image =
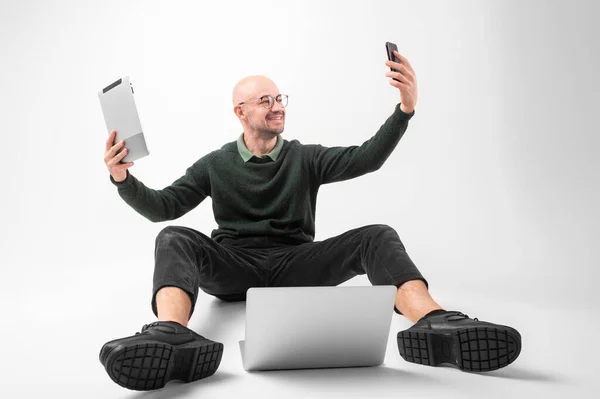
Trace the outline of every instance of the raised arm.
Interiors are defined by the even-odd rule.
[[[131,162],[125,163],[121,162],[127,152],[124,141],[114,143],[116,131],[112,130],[107,138],[105,146],[104,161],[110,174],[110,181],[118,187],[118,193],[132,208],[152,222],[158,222],[176,219],[193,209],[210,194],[210,185],[206,169],[213,153],[206,155],[189,167],[184,175],[167,187],[161,190],[150,189],[132,175],[128,169],[135,163]]]
[[[127,177],[123,182],[116,182],[110,174],[110,181],[118,187],[118,192],[122,199],[141,215],[153,222],[159,222],[177,219],[193,209],[203,201],[210,193],[210,188],[205,167],[205,163],[200,160],[186,170],[186,173],[169,186],[159,190],[149,188],[127,171]]]
[[[399,90],[400,100],[393,113],[380,128],[374,136],[359,146],[339,147],[328,148],[320,145],[308,145],[304,146],[311,170],[316,177],[320,184],[324,184],[354,178],[379,169],[390,155],[407,129],[408,121],[412,118],[417,101],[418,93],[416,75],[411,63],[403,56],[394,50],[394,60],[389,60],[384,64],[392,70],[385,73],[390,79],[389,84]]]
[[[351,179],[374,171],[380,168],[390,155],[407,129],[408,122],[414,114],[414,110],[409,114],[404,113],[400,108],[400,104],[397,104],[393,113],[378,130],[376,134],[360,146],[334,147],[325,147],[321,145],[304,145],[306,155],[309,159],[310,168],[320,184],[324,184]]]

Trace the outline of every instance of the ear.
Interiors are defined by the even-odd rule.
[[[243,118],[241,117],[245,116],[244,111],[242,107],[238,105],[234,106],[234,112],[238,118]]]

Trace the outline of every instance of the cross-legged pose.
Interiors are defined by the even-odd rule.
[[[514,328],[470,318],[462,312],[443,309],[429,294],[429,284],[410,258],[397,232],[390,226],[381,224],[359,227],[322,241],[314,241],[316,200],[320,185],[351,179],[378,170],[390,155],[405,132],[417,102],[417,84],[414,70],[408,60],[396,52],[401,63],[387,61],[386,65],[399,71],[386,73],[391,85],[399,90],[400,100],[391,114],[375,134],[361,145],[334,148],[282,139],[289,96],[280,93],[274,82],[263,76],[249,76],[236,84],[233,91],[233,110],[243,126],[243,132],[237,139],[203,156],[187,169],[185,174],[162,190],[149,189],[128,171],[133,164],[120,162],[127,152],[123,142],[115,143],[115,131],[111,132],[106,143],[104,160],[121,198],[137,212],[152,222],[175,220],[193,209],[210,195],[217,227],[210,237],[189,227],[169,226],[160,231],[155,242],[155,262],[151,307],[158,320],[143,326],[140,333],[107,342],[100,351],[100,360],[112,380],[123,387],[136,390],[160,389],[170,380],[195,381],[215,374],[222,358],[223,344],[200,335],[187,327],[200,290],[226,301],[243,301],[250,287],[307,286],[336,286],[358,275],[366,275],[373,285],[396,285],[395,311],[415,323],[411,328],[398,332],[398,353],[407,361],[432,366],[448,364],[464,371],[489,371],[507,366],[517,358],[521,349],[521,336]],[[340,207],[339,212],[351,214],[351,210]]]

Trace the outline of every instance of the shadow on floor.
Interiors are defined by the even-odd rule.
[[[272,371],[250,372],[258,384],[273,385],[285,385],[291,392],[297,389],[301,391],[310,390],[328,391],[335,390],[339,387],[346,389],[354,387],[361,392],[366,386],[370,386],[388,389],[396,387],[400,388],[412,385],[420,386],[440,383],[437,379],[429,375],[382,366],[376,367],[335,368],[325,369],[285,370]],[[217,384],[226,384],[235,379],[236,375],[218,370],[214,375],[206,379],[188,384],[177,381],[170,382],[162,389],[154,391],[126,393],[122,398],[135,399],[164,399],[176,397],[181,398],[201,397],[205,387],[211,387]]]
[[[445,383],[429,373],[426,367],[422,372],[418,372],[382,365],[377,367],[333,368],[321,369],[281,370],[245,372],[259,383],[285,386],[293,390],[333,390],[341,385],[346,389],[354,387],[359,391],[366,386],[383,387],[398,387],[432,385],[444,384]],[[208,338],[217,340],[224,335],[230,335],[231,329],[243,328],[246,302],[227,302],[214,298],[207,307],[202,310],[189,327],[198,333]],[[189,384],[176,381],[171,382],[161,390],[145,392],[133,392],[123,397],[139,399],[157,399],[177,397],[200,397],[205,387],[229,383],[240,376],[218,369],[214,375],[204,380]],[[483,373],[470,372],[469,374],[491,378],[495,378],[552,383],[565,383],[563,377],[555,373],[533,370],[510,365],[504,369]]]
[[[289,370],[259,371],[248,373],[259,383],[283,385],[288,386],[292,389],[296,387],[323,390],[333,389],[337,386],[364,388],[365,385],[404,386],[414,384],[434,384],[438,382],[436,378],[429,375],[389,367],[383,365],[376,367],[361,367]],[[220,336],[229,335],[232,328],[243,328],[246,302],[228,302],[219,300],[215,298],[208,307],[201,310],[202,314],[197,315],[194,321],[190,323],[189,327],[201,335],[218,340]],[[169,382],[162,390],[143,392],[131,392],[123,397],[141,399],[160,399],[164,398],[201,396],[204,387],[227,383],[234,379],[237,375],[218,370],[214,375],[204,380],[189,384],[176,381]]]
[[[208,307],[208,311],[202,310],[203,314],[198,314],[196,318],[192,321],[188,327],[201,335],[214,340],[219,341],[220,337],[224,335],[230,335],[231,329],[238,328],[243,324],[245,317],[246,301],[234,302],[227,302],[214,298]]]
[[[413,385],[434,384],[439,382],[435,377],[425,373],[419,373],[381,365],[376,367],[329,368],[325,369],[281,370],[249,372],[253,377],[270,384],[277,383],[288,386],[292,389],[295,385],[304,388],[329,388],[337,386],[351,387],[356,386],[357,390],[368,386],[377,386],[382,385],[386,387]]]
[[[217,384],[222,384],[226,383],[235,376],[233,374],[217,370],[214,375],[202,380],[191,383],[186,383],[179,381],[171,381],[163,388],[159,390],[135,392],[123,395],[123,398],[134,399],[159,399],[193,397],[201,397],[202,395],[203,388]]]
[[[239,328],[243,323],[245,316],[245,310],[246,302],[227,302],[214,298],[209,307],[208,314],[200,316],[200,321],[191,327],[201,334],[206,334],[207,337],[217,337],[223,334],[231,328]],[[400,370],[390,369],[384,367],[374,368],[358,368],[354,370],[363,370],[364,375],[360,375],[361,371],[347,371],[348,369],[335,369],[275,371],[269,371],[265,373],[274,376],[269,378],[287,378],[286,376],[291,375],[301,380],[303,374],[313,381],[319,378],[346,378],[351,379],[357,376],[369,378],[371,374],[379,378],[383,375],[393,375],[393,378],[401,378],[407,375],[411,378],[420,379],[426,378],[429,383],[431,378],[418,374],[413,376],[411,372]],[[470,372],[470,374],[492,378],[502,378],[516,380],[553,383],[566,383],[564,376],[556,373],[530,369],[512,365],[490,372]],[[441,365],[441,367],[455,368],[448,365]],[[402,327],[407,328],[411,326],[405,323]],[[376,371],[378,370],[389,370],[387,371]]]
[[[554,383],[566,383],[563,376],[556,373],[532,370],[513,366],[512,364],[504,368],[490,372],[475,372],[469,373],[490,378],[501,378],[517,380]]]

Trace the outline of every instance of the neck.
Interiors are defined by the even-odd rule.
[[[246,146],[249,151],[255,155],[259,157],[267,154],[271,152],[274,148],[277,143],[278,137],[279,136],[270,134],[266,135],[260,135],[253,133],[244,132],[243,138]]]

